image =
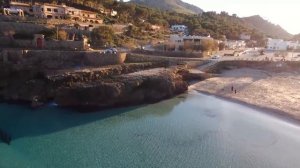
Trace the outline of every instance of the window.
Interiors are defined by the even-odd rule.
[[[57,13],[58,11],[58,9],[53,9],[55,10],[53,11]]]
[[[51,8],[47,8],[47,11],[51,12]]]
[[[33,12],[33,9],[29,9],[30,12]]]

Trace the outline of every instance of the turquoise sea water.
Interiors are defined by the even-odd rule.
[[[32,110],[23,106],[0,104],[0,127],[13,135],[13,140],[10,146],[0,142],[0,168],[103,168],[113,167],[128,168],[154,167],[161,168],[270,168],[300,168],[300,128],[297,126],[269,115],[244,106],[201,94],[194,92],[155,104],[120,109],[108,110],[96,113],[83,114],[68,110],[55,107],[49,107],[37,110]]]

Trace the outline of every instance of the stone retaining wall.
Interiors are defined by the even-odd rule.
[[[32,34],[37,34],[43,30],[47,29],[46,28],[45,26],[37,24],[28,23],[24,23],[8,22],[1,22],[0,20],[0,34],[6,35],[9,34],[21,33]]]
[[[159,56],[172,57],[176,57],[193,58],[203,58],[203,53],[199,52],[192,52],[176,51],[152,51],[144,50],[136,49],[138,50],[134,50],[133,53],[138,54],[148,55],[155,56]]]
[[[232,61],[222,61],[215,64],[206,68],[204,71],[210,73],[219,73],[223,70],[229,69],[246,68],[254,68],[267,69],[276,72],[291,70],[296,70],[300,68],[300,62],[298,61],[286,61],[282,62],[262,61],[248,61],[238,60],[234,60]]]
[[[138,63],[139,62],[165,62],[169,64],[170,65],[184,64],[188,62],[205,62],[201,59],[197,58],[186,58],[172,57],[154,56],[149,55],[133,54],[132,53],[127,55],[126,62],[134,62]]]
[[[101,54],[100,52],[70,51],[64,51],[42,50],[26,50],[6,49],[1,52],[0,57],[0,62],[4,62],[21,63],[28,66],[32,65],[46,68],[51,69],[70,68],[86,66],[97,66],[112,65],[125,63],[124,62],[126,58],[126,53],[110,54]]]
[[[43,49],[48,50],[84,50],[84,42],[82,41],[45,41],[45,45],[44,45]],[[35,44],[34,44],[33,40],[23,40],[17,39],[19,40],[13,40],[7,37],[0,37],[0,46],[6,47],[27,48],[32,49],[36,48]]]

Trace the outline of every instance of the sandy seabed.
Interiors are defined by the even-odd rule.
[[[224,98],[228,98],[263,108],[272,109],[281,113],[280,115],[285,115],[292,118],[300,121],[300,71],[296,72],[283,72],[279,73],[271,72],[263,70],[246,68],[239,69],[229,70],[221,72],[223,73],[218,77],[211,78],[193,85],[190,88],[198,91],[215,95],[220,96]]]

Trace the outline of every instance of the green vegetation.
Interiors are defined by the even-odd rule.
[[[24,31],[24,32],[15,33],[13,36],[14,39],[19,39],[28,40],[32,40],[33,39],[33,35],[32,34],[28,34],[28,33]]]
[[[107,45],[124,45],[129,42],[136,43],[141,40],[146,41],[150,41],[154,39],[163,39],[169,32],[170,25],[177,24],[183,24],[188,26],[190,34],[195,35],[209,35],[214,38],[219,40],[223,40],[227,39],[232,40],[238,40],[241,33],[251,34],[252,39],[250,39],[258,42],[252,44],[263,46],[265,42],[265,35],[270,35],[262,31],[253,24],[251,25],[246,21],[250,19],[246,19],[240,18],[235,15],[230,15],[226,12],[222,12],[219,14],[215,12],[204,12],[200,14],[188,14],[177,12],[170,10],[161,10],[144,6],[134,3],[127,3],[110,0],[89,0],[85,1],[81,0],[71,0],[69,1],[59,1],[65,3],[68,5],[92,10],[98,12],[100,17],[104,18],[104,23],[109,24],[107,25],[113,24],[130,25],[124,32],[123,34],[117,34],[112,30],[102,27],[93,31],[91,34],[91,41],[95,44],[102,46]],[[103,8],[116,10],[118,12],[118,16],[116,17],[105,15],[100,12]],[[171,0],[166,0],[157,2],[158,5],[171,2],[174,6],[175,1]],[[162,28],[158,31],[151,30],[152,25],[156,25]],[[50,1],[57,3],[59,0]],[[275,35],[277,33],[272,33],[271,35]],[[260,23],[264,25],[269,25],[267,24]],[[104,32],[99,31],[103,29]],[[103,37],[103,40],[99,39]],[[104,34],[105,32],[109,34]]]
[[[64,30],[60,30],[56,33],[59,33],[57,34],[58,40],[63,40],[63,41],[68,39],[68,33]]]
[[[113,46],[114,44],[115,34],[113,30],[110,27],[106,26],[100,26],[100,27],[93,30],[91,34],[92,40],[92,45],[97,46],[103,47],[108,46]]]
[[[68,33],[64,30],[58,30],[55,28],[51,29],[46,29],[38,33],[38,34],[42,34],[44,35],[46,40],[67,40],[68,38]],[[30,38],[33,39],[33,38],[34,37]]]
[[[46,40],[55,39],[57,38],[56,34],[56,30],[54,29],[47,29],[43,30],[37,34],[43,34],[44,35]]]

